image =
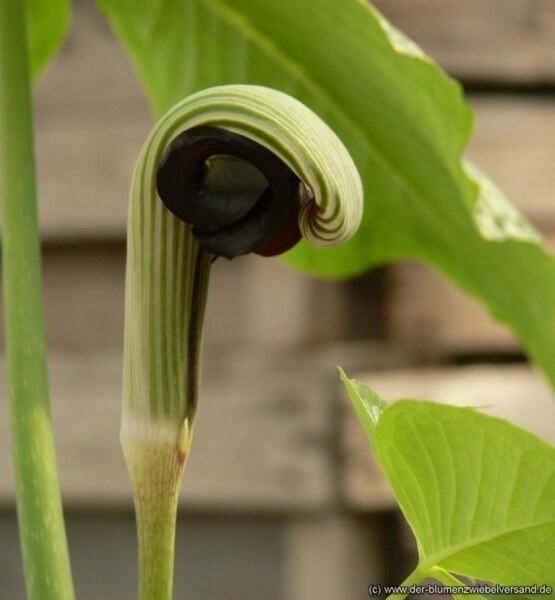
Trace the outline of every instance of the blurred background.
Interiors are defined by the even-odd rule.
[[[369,583],[398,583],[416,562],[414,544],[339,384],[336,363],[389,399],[410,396],[463,405],[481,405],[555,441],[555,406],[545,382],[527,366],[519,346],[509,332],[492,321],[484,309],[420,264],[395,264],[343,283],[310,279],[273,260],[250,257],[230,261],[218,260],[213,269],[206,326],[203,385],[195,441],[185,476],[178,529],[175,597],[191,600],[312,600],[365,599]],[[77,590],[81,600],[129,600],[135,597],[136,557],[132,501],[118,441],[123,320],[125,240],[128,187],[134,162],[151,125],[151,117],[129,64],[91,2],[76,2],[72,33],[59,56],[38,84],[35,97],[41,221],[44,244],[44,281],[52,399],[59,462]],[[464,85],[476,114],[476,132],[468,152],[549,239],[555,243],[555,4],[550,0],[378,0],[378,7]],[[15,514],[2,352],[0,418],[0,600],[24,600]]]

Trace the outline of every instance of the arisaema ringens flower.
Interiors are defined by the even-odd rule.
[[[217,256],[232,258],[252,252],[269,257],[287,251],[302,238],[318,248],[341,244],[355,233],[362,218],[362,186],[356,167],[339,138],[317,115],[295,99],[280,92],[258,86],[234,85],[210,88],[190,96],[167,112],[153,129],[142,150],[135,169],[130,196],[127,259],[123,408],[121,439],[134,493],[139,536],[140,600],[167,600],[171,599],[175,521],[180,484],[193,433],[198,397],[202,328],[211,264]]]

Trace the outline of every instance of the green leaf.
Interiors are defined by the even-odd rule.
[[[555,385],[555,263],[536,233],[488,180],[460,159],[472,129],[472,113],[463,101],[460,87],[399,32],[392,28],[370,4],[361,0],[186,0],[97,0],[127,48],[155,112],[159,115],[181,98],[203,87],[229,83],[254,83],[280,89],[300,99],[326,120],[348,147],[360,171],[365,189],[365,217],[358,236],[341,248],[317,251],[302,242],[286,257],[290,264],[321,276],[347,277],[388,261],[411,257],[427,262],[487,304],[493,316],[509,324]]]
[[[509,585],[546,584],[555,587],[555,448],[534,435],[500,419],[486,416],[474,409],[454,407],[422,401],[401,400],[384,408],[384,401],[374,392],[345,378],[346,385],[365,430],[372,430],[372,444],[379,462],[392,487],[397,500],[418,542],[419,556],[418,572],[433,573],[435,567],[474,579]]]
[[[70,25],[70,0],[26,0],[28,32],[30,65],[32,77],[34,80],[54,56],[65,39]]]
[[[374,448],[375,437],[378,421],[381,414],[390,405],[385,401],[379,395],[359,381],[355,379],[349,379],[341,367],[338,367],[341,379],[346,389],[359,420],[363,426],[365,433]]]

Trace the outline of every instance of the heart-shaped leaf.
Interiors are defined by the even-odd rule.
[[[411,42],[390,26],[368,2],[351,0],[97,0],[126,47],[157,115],[185,96],[201,88],[228,83],[252,83],[277,88],[300,99],[326,120],[348,147],[361,173],[365,190],[365,217],[358,235],[343,247],[322,251],[300,243],[286,258],[291,264],[315,274],[338,277],[354,275],[383,262],[410,257],[426,261],[486,304],[493,315],[511,326],[527,349],[555,384],[555,261],[542,245],[537,234],[486,178],[460,160],[472,128],[472,114],[463,101],[460,87],[447,76]]]
[[[509,586],[548,585],[555,590],[555,448],[532,434],[500,419],[487,416],[472,408],[460,408],[422,401],[402,400],[390,405],[362,384],[348,379],[342,372],[342,377],[357,414],[370,438],[375,454],[394,492],[396,498],[417,540],[419,553],[419,564],[416,570],[422,577],[443,571]]]

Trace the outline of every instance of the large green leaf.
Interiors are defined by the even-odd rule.
[[[471,408],[461,408],[414,400],[402,400],[390,405],[362,384],[349,379],[342,373],[348,393],[399,504],[418,541],[419,563],[417,570],[424,577],[437,567],[456,574],[506,585],[545,584],[555,587],[555,448],[537,437],[501,419],[486,416]]]
[[[472,115],[462,98],[461,89],[363,0],[97,0],[129,52],[152,105],[158,115],[187,94],[212,85],[230,83],[254,83],[278,88],[300,99],[323,117],[344,141],[357,163],[365,188],[365,219],[358,235],[344,247],[321,251],[300,243],[286,258],[291,264],[317,275],[341,277],[357,274],[378,263],[409,257],[425,260],[486,304],[495,317],[509,324],[555,384],[555,261],[542,245],[537,234],[478,171],[460,160],[472,128]]]
[[[66,37],[70,22],[70,0],[26,0],[28,24],[28,37],[31,73],[34,80],[53,57]]]

